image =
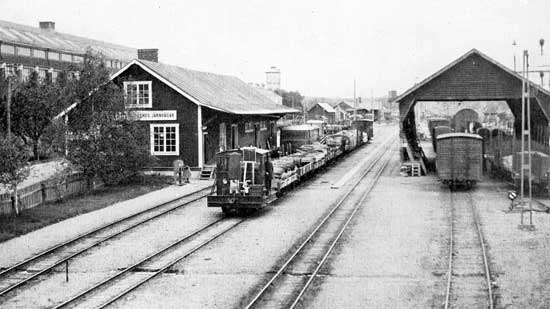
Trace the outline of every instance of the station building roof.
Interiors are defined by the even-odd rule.
[[[50,49],[57,51],[74,53],[79,54],[84,54],[88,48],[95,52],[99,53],[110,59],[115,59],[125,61],[129,61],[137,57],[137,49],[111,43],[59,32],[52,29],[47,30],[35,27],[0,20],[0,41],[17,45]]]
[[[232,114],[249,115],[269,115],[293,113],[299,113],[298,110],[274,103],[272,100],[259,92],[253,87],[244,82],[237,77],[193,70],[177,66],[137,59],[134,59],[123,68],[113,75],[111,79],[115,78],[132,66],[136,65],[157,78],[164,83],[196,104],[202,106],[223,112]]]

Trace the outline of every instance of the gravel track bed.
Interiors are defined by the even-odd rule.
[[[124,298],[117,306],[133,308],[161,307],[166,308],[221,308],[242,307],[250,296],[278,266],[295,244],[299,243],[314,224],[328,209],[331,203],[335,201],[344,189],[331,189],[331,185],[342,177],[362,159],[376,148],[383,141],[384,131],[387,136],[396,132],[396,127],[382,128],[382,133],[377,131],[377,141],[358,150],[301,185],[280,199],[273,205],[255,214],[230,233],[218,239],[208,246],[171,268],[171,272],[160,276]],[[219,214],[219,210],[204,208],[204,212]]]
[[[448,237],[448,217],[444,207],[448,202],[447,192],[441,192],[438,184],[433,177],[401,177],[398,173],[400,164],[398,155],[396,154],[342,239],[322,271],[324,275],[316,280],[302,304],[303,308],[383,308],[438,307],[442,305],[444,300],[444,278],[446,263],[447,242],[442,240]]]
[[[83,289],[96,283],[122,269],[130,265],[179,238],[219,218],[222,215],[200,211],[207,206],[204,198],[183,208],[174,211],[168,215],[149,222],[97,247],[70,261],[69,266],[69,282],[65,282],[65,265],[61,266],[56,269],[61,274],[47,275],[29,284],[1,304],[3,308],[34,307],[50,307],[76,294]],[[73,275],[78,278],[73,280]]]

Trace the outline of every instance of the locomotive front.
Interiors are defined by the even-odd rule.
[[[266,198],[267,192],[265,184],[265,166],[269,151],[253,147],[245,147],[240,149],[227,151],[216,154],[216,170],[215,193],[207,197],[207,201],[208,207],[221,207],[224,213],[234,212],[244,212],[261,208],[266,205]]]

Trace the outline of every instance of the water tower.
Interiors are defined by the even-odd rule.
[[[266,72],[266,88],[272,90],[280,89],[281,88],[280,77],[281,74],[280,69],[274,66],[270,67]]]

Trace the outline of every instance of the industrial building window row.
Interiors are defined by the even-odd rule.
[[[38,67],[32,67],[20,65],[6,64],[2,64],[0,67],[0,72],[3,75],[7,73],[3,72],[6,70],[16,77],[20,78],[25,81],[29,79],[33,71],[37,71],[39,79],[46,79],[50,73],[50,77],[54,82],[58,77],[61,71],[57,70]]]
[[[23,46],[18,46],[4,43],[0,43],[0,53],[3,55],[8,55],[28,57],[58,61],[77,63],[81,63],[85,60],[83,56],[69,53],[65,53],[54,51],[47,51],[43,49],[32,48]],[[105,67],[118,69],[122,68],[123,64],[121,61],[109,59],[105,59]]]

